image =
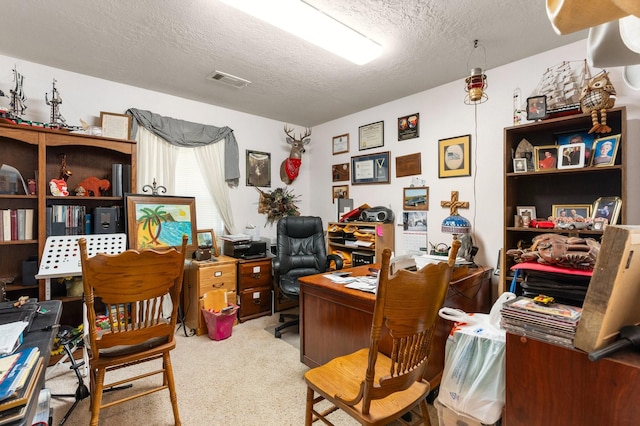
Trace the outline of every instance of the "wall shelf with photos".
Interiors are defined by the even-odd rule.
[[[503,248],[500,261],[501,267],[501,290],[508,289],[511,277],[510,267],[514,264],[513,259],[506,255],[506,251],[517,246],[520,241],[527,246],[532,244],[532,238],[545,232],[590,237],[600,240],[603,230],[575,229],[540,229],[515,226],[518,206],[535,206],[537,218],[546,219],[553,214],[553,207],[560,205],[592,205],[602,197],[608,198],[619,197],[621,204],[616,224],[625,224],[626,195],[625,156],[626,108],[622,106],[607,111],[607,124],[612,128],[612,132],[602,135],[594,135],[591,140],[585,141],[585,158],[583,167],[566,168],[534,168],[529,160],[525,171],[521,170],[521,163],[513,158],[525,158],[527,152],[531,152],[531,160],[535,162],[536,147],[551,147],[570,142],[576,143],[572,136],[588,137],[588,130],[592,125],[591,114],[582,114],[562,117],[504,128],[504,168]],[[612,165],[600,166],[592,166],[590,160],[595,142],[602,138],[614,137],[620,135]]]

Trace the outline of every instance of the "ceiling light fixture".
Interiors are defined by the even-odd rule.
[[[382,46],[369,39],[360,33],[329,16],[323,12],[300,0],[274,0],[270,1],[258,0],[219,0],[222,2],[312,43],[326,50],[344,58],[358,65],[363,65],[377,58],[382,52]]]
[[[486,76],[484,73],[483,68],[477,67],[471,68],[471,75],[465,79],[465,90],[467,93],[464,102],[468,105],[485,103],[488,99],[488,95],[483,90],[488,86],[487,83]],[[467,64],[467,69],[469,69],[469,60],[479,45],[482,48],[484,63],[485,68],[486,66],[486,52],[483,46],[478,44],[478,40],[474,40],[474,49],[470,55]]]

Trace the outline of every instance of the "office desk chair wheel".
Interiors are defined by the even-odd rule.
[[[81,401],[90,396],[90,392],[88,387],[84,383],[82,375],[80,371],[84,365],[85,361],[76,362],[76,359],[74,358],[72,349],[76,346],[83,345],[82,334],[75,334],[66,328],[58,333],[60,343],[63,347],[65,352],[69,359],[71,364],[69,368],[75,372],[78,381],[78,385],[74,394],[53,394],[52,397],[57,398],[75,398],[75,401],[62,418],[59,425],[63,426],[70,415]],[[123,389],[131,387],[133,385],[129,384],[124,386],[108,389],[109,391]]]
[[[277,326],[274,331],[275,338],[281,338],[282,334],[282,330],[289,327],[298,326],[299,324],[299,316],[296,314],[291,314],[281,313],[279,317],[279,322],[284,324]],[[292,320],[285,323],[285,318],[290,318],[288,319]]]

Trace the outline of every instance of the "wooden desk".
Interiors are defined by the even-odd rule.
[[[38,314],[34,319],[30,332],[25,335],[24,340],[18,350],[19,351],[32,347],[37,346],[43,359],[43,367],[37,380],[34,392],[27,405],[26,415],[20,420],[7,424],[11,426],[31,425],[33,417],[36,411],[39,393],[39,390],[43,388],[45,380],[46,367],[49,361],[52,345],[58,331],[58,326],[62,310],[62,302],[59,300],[40,301],[40,307],[48,311],[44,314]]]
[[[300,336],[301,362],[311,367],[321,365],[338,356],[344,355],[369,346],[371,326],[376,295],[362,291],[349,289],[318,274],[300,279]],[[479,312],[488,313],[491,307],[490,282],[492,268],[481,267],[470,270],[469,274],[450,283],[450,287],[444,305],[461,309],[470,312]],[[453,324],[440,317],[435,334],[431,357],[425,378],[435,387],[440,383],[444,362],[444,351],[446,339]],[[365,265],[348,269],[354,276],[367,274],[369,267],[379,267],[379,265]],[[380,348],[384,351],[384,340]]]
[[[521,336],[507,333],[506,338],[506,380],[505,407],[503,421],[504,426],[520,425],[527,426],[562,425],[598,426],[603,425],[629,426],[640,424],[640,406],[637,399],[640,392],[640,354],[628,350],[617,353],[610,357],[594,362],[589,361],[586,353]]]

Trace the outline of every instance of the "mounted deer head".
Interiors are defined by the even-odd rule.
[[[289,128],[285,124],[284,131],[287,136],[286,138],[286,142],[291,145],[289,157],[282,162],[280,169],[280,179],[286,184],[290,184],[295,180],[298,175],[301,162],[302,155],[305,151],[305,146],[310,143],[311,128],[305,128],[305,133],[300,135],[297,139],[293,133],[293,129]]]

